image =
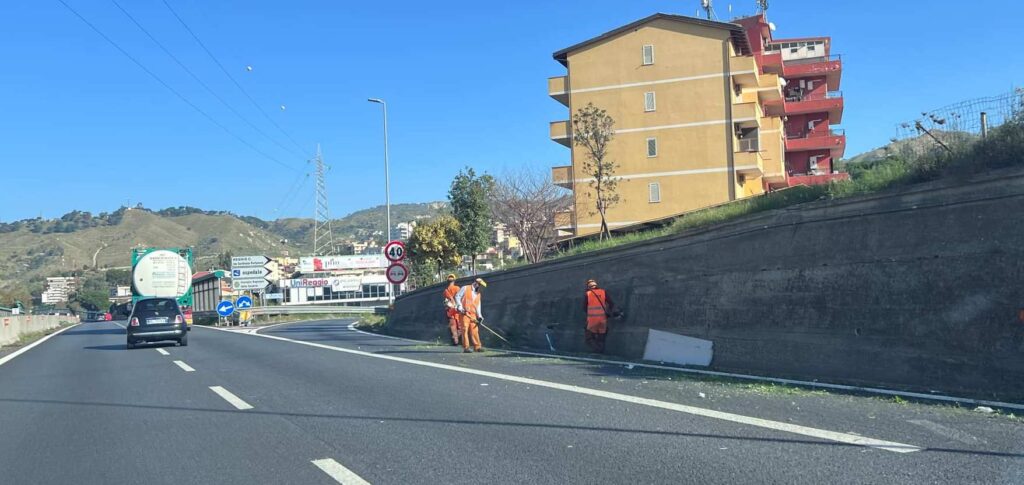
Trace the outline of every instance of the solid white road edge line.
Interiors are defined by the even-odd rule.
[[[161,348],[156,348],[155,350],[159,353],[166,356],[166,355],[170,355],[167,351]]]
[[[276,327],[282,325],[292,324],[297,323],[304,323],[302,322],[281,322],[283,323],[279,323],[265,326],[261,327],[257,327],[251,332],[257,335],[260,331]]]
[[[32,343],[23,347],[0,359],[0,366],[12,360],[18,356],[39,345],[51,338],[71,328],[73,328],[81,324],[79,323],[57,331],[51,334],[47,335]]]
[[[328,475],[339,483],[347,485],[369,485],[369,483],[333,459],[329,458],[314,460],[311,462],[323,471]]]
[[[227,401],[238,409],[241,410],[253,409],[253,407],[226,389],[220,386],[211,386],[208,388]]]
[[[674,371],[684,373],[707,375],[757,381],[817,388],[907,397],[980,406],[993,406],[1011,409],[1024,410],[1024,404],[966,398],[877,388],[778,378],[686,368],[643,363],[602,359],[536,352],[502,349],[491,350],[497,352],[566,360],[627,366]],[[433,342],[384,335],[358,330],[355,322],[347,326],[348,329],[359,333],[420,344],[433,344]]]
[[[196,370],[182,361],[178,360],[175,360],[174,363],[186,372],[193,372]]]
[[[271,335],[249,334],[255,336],[356,355],[457,372],[586,395],[674,411],[726,421],[848,444],[875,448],[898,453],[907,453],[919,451],[924,448],[912,445],[870,438],[852,434],[836,432],[702,408],[595,389],[492,372],[437,363],[343,348]]]

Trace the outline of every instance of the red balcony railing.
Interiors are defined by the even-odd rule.
[[[800,134],[787,134],[785,142],[785,147],[787,152],[818,150],[830,150],[833,159],[839,159],[845,154],[846,138],[844,130],[838,129],[832,130]]]

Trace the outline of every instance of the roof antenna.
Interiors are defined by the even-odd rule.
[[[708,20],[714,20],[715,15],[712,4],[712,0],[701,0],[701,9],[705,10],[705,15]]]
[[[758,9],[761,14],[766,13],[766,12],[768,8],[768,0],[757,0]]]

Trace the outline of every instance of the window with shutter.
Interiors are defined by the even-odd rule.
[[[660,183],[649,183],[649,203],[656,203],[660,202]]]
[[[643,54],[642,53],[643,61],[643,65],[652,65],[654,62],[654,49],[653,45],[644,45],[642,50]]]
[[[655,94],[654,92],[646,92],[644,96],[644,104],[646,112],[651,112],[655,111],[656,107]]]
[[[657,138],[647,138],[647,154],[648,158],[657,157],[658,151]]]

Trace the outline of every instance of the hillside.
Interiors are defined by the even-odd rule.
[[[916,137],[899,140],[893,140],[885,145],[843,160],[843,164],[854,164],[875,162],[886,159],[890,155],[899,155],[909,153],[922,154],[938,147],[935,141],[927,135],[923,134]],[[951,144],[970,142],[977,137],[969,133],[948,131],[932,131],[933,135],[944,143]]]
[[[154,212],[137,206],[94,216],[86,212],[73,211],[58,219],[46,220],[38,218],[0,224],[0,287],[33,282],[32,287],[38,291],[41,278],[76,271],[129,267],[131,247],[151,246],[194,247],[197,259],[197,270],[215,265],[219,256],[226,254],[304,254],[310,250],[313,225],[312,219],[294,218],[266,221],[247,216],[239,216],[223,211],[207,211],[191,207],[169,208]],[[375,231],[382,231],[385,223],[384,206],[354,212],[331,223],[336,239],[367,237]],[[445,207],[444,202],[417,204],[397,204],[392,206],[392,224],[432,217]]]

